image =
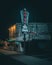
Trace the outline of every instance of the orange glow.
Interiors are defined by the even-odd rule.
[[[13,28],[14,31],[16,31],[16,25],[14,25]]]
[[[14,25],[10,27],[9,30],[9,36],[13,38],[14,34],[15,36],[16,29],[16,25]]]
[[[13,32],[13,27],[11,27],[11,32]]]

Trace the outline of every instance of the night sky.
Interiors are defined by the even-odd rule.
[[[7,30],[9,26],[17,22],[21,22],[20,17],[20,10],[24,8],[26,8],[29,12],[30,13],[29,22],[52,22],[52,4],[51,0],[0,0],[0,40],[2,38],[3,39],[8,37],[7,33],[9,32]]]

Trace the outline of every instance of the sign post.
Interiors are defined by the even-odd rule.
[[[28,31],[28,23],[29,13],[26,9],[25,7],[24,10],[22,10],[20,11],[22,24],[22,31],[24,35],[24,54],[25,52],[25,44],[26,38],[26,34]]]

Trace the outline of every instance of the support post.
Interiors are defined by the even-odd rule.
[[[26,39],[25,32],[24,34],[24,55],[25,53],[25,43]]]

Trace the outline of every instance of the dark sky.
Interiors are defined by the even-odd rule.
[[[17,22],[21,22],[20,17],[20,10],[26,7],[30,14],[29,21],[30,22],[36,22],[34,21],[39,22],[52,22],[52,2],[49,0],[0,0],[0,36],[1,34],[0,38],[3,37],[5,38],[7,30],[8,27],[13,24]]]

